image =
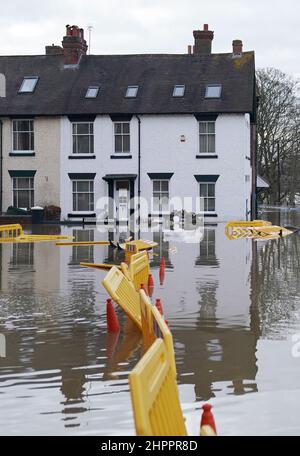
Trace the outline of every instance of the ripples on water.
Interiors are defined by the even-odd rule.
[[[164,242],[162,233],[149,233],[143,237],[160,242],[151,263],[156,286],[154,296],[161,298],[174,337],[180,394],[190,434],[197,435],[201,404],[208,399],[213,405],[220,434],[300,434],[300,381],[300,358],[292,357],[293,335],[300,333],[300,294],[299,267],[300,235],[294,235],[282,240],[256,243],[249,240],[229,241],[225,239],[223,224],[206,228],[203,241],[197,244],[184,244],[177,242]],[[105,293],[100,283],[105,273],[81,268],[79,261],[119,263],[123,255],[106,247],[56,247],[51,244],[20,244],[16,245],[0,245],[0,332],[6,336],[7,358],[0,358],[0,433],[13,435],[64,434],[102,435],[135,434],[127,378],[142,353],[139,333],[124,332],[118,337],[106,334]],[[62,233],[74,234],[78,240],[105,240],[108,235],[89,228],[84,230],[61,227]],[[166,259],[166,274],[164,286],[159,286],[158,268],[162,254]],[[288,217],[282,220],[282,224],[300,226],[300,219]],[[267,214],[271,218],[278,214]]]

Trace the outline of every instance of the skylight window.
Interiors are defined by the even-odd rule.
[[[173,91],[173,97],[183,97],[185,92],[185,85],[175,85]]]
[[[222,89],[222,86],[219,84],[216,84],[212,85],[207,85],[206,88],[205,98],[220,98]]]
[[[100,87],[98,86],[92,86],[88,87],[85,97],[86,98],[96,98],[98,95]]]
[[[140,87],[136,86],[128,86],[126,92],[126,98],[134,98],[137,96],[138,88]]]
[[[19,92],[20,93],[30,93],[34,92],[35,88],[39,78],[37,76],[33,76],[31,77],[24,77],[24,78],[20,87]]]

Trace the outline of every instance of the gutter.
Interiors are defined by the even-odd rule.
[[[0,121],[0,213],[2,213],[3,207],[2,201],[3,199],[3,123],[1,119]]]
[[[136,117],[138,121],[138,221],[139,231],[140,229],[140,207],[141,187],[141,119],[138,114]]]

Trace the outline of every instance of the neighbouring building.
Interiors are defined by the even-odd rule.
[[[245,219],[255,212],[256,167],[255,162],[255,133],[256,109],[254,52],[244,52],[242,41],[234,40],[230,53],[212,54],[213,32],[204,24],[204,29],[194,31],[194,46],[189,46],[187,54],[99,55],[88,55],[84,32],[76,26],[68,26],[61,46],[46,46],[46,55],[0,56],[0,71],[6,79],[6,96],[0,98],[1,146],[2,161],[1,178],[1,195],[2,211],[11,205],[22,207],[53,205],[61,206],[61,220],[77,220],[83,217],[94,219],[97,214],[97,200],[106,196],[113,198],[115,204],[108,207],[108,218],[126,220],[133,208],[130,201],[133,197],[146,198],[148,215],[168,214],[172,208],[169,203],[175,198],[202,197],[204,202],[204,215],[207,220],[222,221],[234,218]]]

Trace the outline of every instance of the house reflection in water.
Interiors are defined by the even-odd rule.
[[[194,308],[195,319],[192,327],[179,325],[174,329],[173,333],[177,357],[179,383],[194,384],[196,400],[207,400],[217,395],[217,391],[227,389],[226,394],[243,394],[257,391],[257,385],[255,381],[257,373],[256,347],[259,334],[251,321],[257,321],[257,307],[251,305],[250,294],[252,245],[251,241],[231,242],[224,239],[224,226],[205,228],[204,236],[200,244],[200,255],[196,258],[194,272],[197,271],[192,280],[196,289],[197,312]],[[186,257],[185,268],[189,269]]]

